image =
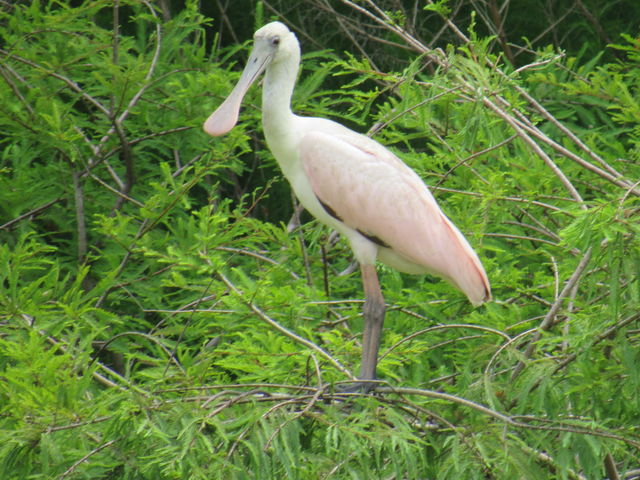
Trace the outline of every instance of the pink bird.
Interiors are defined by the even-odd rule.
[[[212,136],[220,136],[232,129],[237,122],[242,99],[253,82],[266,70],[263,89],[262,120],[267,143],[302,205],[318,220],[336,230],[348,240],[361,269],[365,300],[363,310],[364,319],[363,346],[360,379],[375,380],[378,352],[385,313],[385,304],[375,266],[376,261],[380,261],[400,271],[415,274],[429,273],[443,277],[467,295],[475,306],[491,299],[490,284],[480,260],[463,235],[441,210],[427,187],[418,175],[386,148],[371,138],[357,133],[331,120],[296,116],[290,106],[300,62],[300,48],[296,36],[281,22],[272,22],[259,29],[254,36],[254,47],[239,81],[227,98],[204,123],[204,131]]]

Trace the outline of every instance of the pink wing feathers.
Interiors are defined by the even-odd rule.
[[[304,168],[316,196],[347,226],[381,242],[404,260],[429,272],[443,276],[465,293],[473,304],[479,304],[490,299],[490,286],[485,272],[479,259],[465,238],[440,209],[431,193],[418,175],[387,149],[370,138],[350,132],[342,134],[313,131],[304,135],[300,145],[300,153]]]

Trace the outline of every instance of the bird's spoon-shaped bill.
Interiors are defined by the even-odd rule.
[[[223,135],[230,131],[237,123],[241,104],[244,96],[254,82],[265,69],[271,58],[269,54],[260,55],[259,52],[253,51],[245,68],[238,82],[232,91],[225,100],[208,118],[203,126],[205,132],[213,137]]]

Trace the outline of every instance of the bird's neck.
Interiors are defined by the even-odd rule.
[[[272,139],[281,139],[292,132],[291,124],[294,118],[294,115],[291,109],[291,99],[297,76],[299,64],[299,58],[293,58],[270,65],[267,69],[263,89],[262,109],[263,115],[263,125],[268,144],[273,144]]]

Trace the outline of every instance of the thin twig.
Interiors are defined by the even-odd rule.
[[[610,452],[607,452],[604,461],[605,472],[607,473],[607,480],[622,480],[617,469],[615,461],[612,456]]]
[[[487,97],[482,97],[483,104],[495,113],[507,123],[517,134],[545,163],[558,178],[569,193],[576,201],[586,207],[581,196],[568,178],[555,163],[530,136],[526,134],[519,123],[511,116]]]
[[[57,478],[60,480],[64,479],[75,471],[77,467],[89,459],[90,457],[111,446],[117,441],[115,440],[111,440],[99,446],[88,453],[70,467],[62,474]]]
[[[315,351],[330,362],[336,368],[342,373],[352,380],[356,380],[356,378],[350,371],[340,364],[340,362],[316,344],[298,335],[281,325],[270,317],[251,301],[246,299],[242,292],[221,272],[217,272],[217,275],[225,285],[237,295],[249,309],[253,311],[259,318],[286,336],[303,345]]]
[[[379,387],[375,388],[375,393],[383,393],[403,395],[415,395],[442,400],[463,406],[479,412],[508,425],[519,428],[548,431],[576,433],[576,434],[589,435],[613,439],[627,444],[639,450],[640,450],[640,441],[633,440],[610,432],[595,429],[578,427],[571,425],[537,425],[529,422],[534,422],[543,420],[536,417],[525,416],[517,417],[512,417],[481,404],[461,397],[442,392],[412,388]],[[336,396],[341,395],[353,396],[358,394],[336,394]]]
[[[42,336],[52,345],[64,352],[68,350],[67,344],[55,338],[47,333],[46,331],[35,328],[35,318],[25,314],[22,314],[21,318],[27,326],[35,330],[38,334]],[[135,389],[137,393],[148,396],[147,392],[135,386],[116,372],[99,362],[95,361],[94,363],[98,366],[99,369],[107,373],[111,376],[127,383],[127,387]],[[119,385],[100,373],[93,371],[92,375],[96,380],[106,386],[118,389],[122,391],[127,391],[127,388]]]
[[[11,220],[0,226],[0,230],[6,229],[19,222],[25,219],[36,215],[54,205],[62,200],[62,198],[58,198],[47,202],[47,203],[29,211]]]
[[[484,326],[469,324],[448,324],[446,325],[438,325],[419,330],[403,338],[387,349],[379,358],[379,362],[399,346],[419,336],[436,330],[461,329],[467,329],[478,330],[500,336],[508,341],[512,338],[507,334],[499,330]]]
[[[75,209],[77,236],[77,256],[78,264],[83,264],[86,258],[88,245],[87,238],[86,222],[84,208],[84,194],[82,180],[78,171],[74,170],[72,173],[73,185],[74,189]]]
[[[545,316],[534,336],[531,340],[523,355],[525,359],[529,359],[535,350],[537,341],[541,338],[543,332],[549,330],[553,325],[557,313],[565,299],[569,297],[575,286],[581,277],[591,258],[592,251],[592,247],[589,247],[583,256],[580,262]],[[517,364],[511,377],[512,382],[517,378],[525,366],[524,359]]]
[[[109,119],[109,110],[105,107],[96,99],[87,93],[75,82],[65,76],[51,70],[37,63],[22,57],[16,55],[6,50],[0,48],[0,53],[10,58],[18,61],[34,68],[34,69],[42,71],[66,84],[69,88],[78,93],[86,100],[93,105],[99,110]]]

